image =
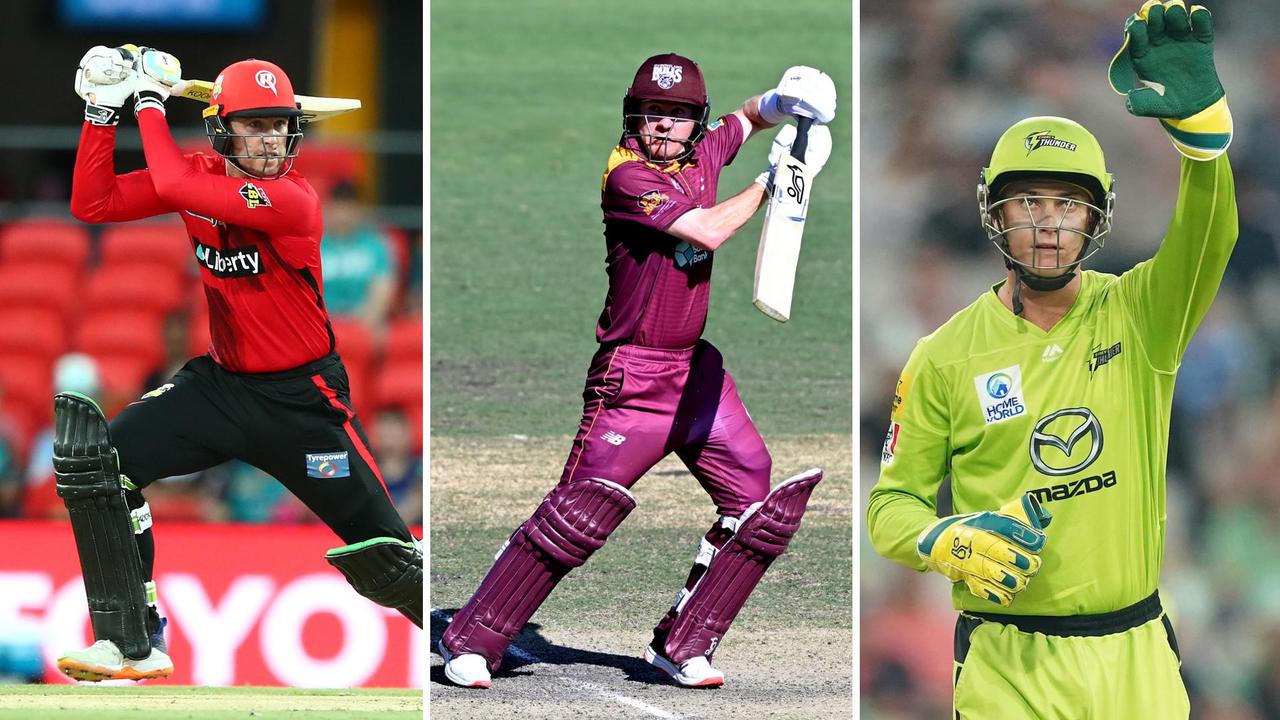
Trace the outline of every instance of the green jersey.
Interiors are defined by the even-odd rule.
[[[1154,257],[1118,276],[1083,271],[1078,295],[1068,313],[1048,332],[1016,316],[1003,305],[992,289],[917,344],[899,380],[881,460],[881,473],[868,502],[867,525],[874,547],[888,558],[923,571],[915,547],[918,534],[936,518],[937,494],[942,479],[950,474],[955,513],[993,510],[1029,490],[1053,513],[1039,572],[1007,610],[970,594],[961,582],[952,591],[958,610],[1043,615],[1097,614],[1129,606],[1156,590],[1165,538],[1165,469],[1174,379],[1187,343],[1214,298],[1237,235],[1238,221],[1231,170],[1225,154],[1210,162],[1182,160],[1178,200],[1165,239]]]

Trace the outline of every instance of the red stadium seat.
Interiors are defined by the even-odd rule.
[[[182,306],[188,281],[178,271],[167,265],[154,263],[140,264],[133,263],[125,265],[102,265],[89,276],[85,285],[84,298],[89,307],[109,309],[133,309],[144,310],[157,315],[164,315]]]
[[[73,307],[79,304],[79,282],[80,268],[57,264],[25,263],[0,263],[0,308],[42,308],[55,310],[65,318]]]
[[[67,335],[62,314],[51,308],[26,308],[6,309],[0,308],[0,356],[27,355],[50,363],[67,350]]]
[[[76,329],[74,347],[81,352],[94,356],[98,360],[122,358],[134,360],[148,366],[144,371],[154,369],[164,362],[164,349],[161,318],[154,313],[136,310],[103,309],[90,312],[82,318]]]
[[[100,264],[104,266],[111,265],[124,266],[142,261],[165,265],[184,274],[190,273],[193,267],[194,252],[183,224],[170,222],[114,224],[107,226],[100,238]]]
[[[416,412],[420,415],[423,401],[423,369],[421,360],[410,360],[387,361],[377,374],[374,391],[377,407],[394,406],[402,409],[406,412]]]
[[[53,372],[52,361],[41,360],[28,354],[6,355],[0,356],[0,385],[4,390],[3,402],[6,407],[21,408],[20,413],[26,417],[28,422],[40,425],[52,420],[52,398]]]
[[[326,198],[334,185],[343,180],[357,180],[364,176],[367,165],[367,156],[356,147],[338,144],[314,143],[303,142],[294,167],[310,182],[321,198]]]
[[[417,315],[401,316],[393,321],[388,338],[385,356],[388,364],[404,360],[416,359],[421,367],[423,336],[423,324],[422,317]]]
[[[157,364],[141,356],[133,356],[126,354],[107,354],[86,351],[98,362],[101,385],[106,397],[119,399],[119,405],[104,403],[104,410],[110,415],[114,415],[127,402],[133,400],[149,389],[143,386],[148,375],[156,369]]]
[[[7,264],[17,262],[47,262],[60,264],[69,268],[81,268],[85,263],[89,254],[90,242],[87,226],[76,222],[52,219],[26,219],[16,221],[0,230],[0,262]]]

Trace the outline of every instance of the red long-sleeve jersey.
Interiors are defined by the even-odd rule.
[[[83,124],[70,197],[72,215],[85,222],[125,222],[170,212],[178,213],[186,227],[208,301],[213,360],[233,372],[272,372],[296,367],[325,356],[334,350],[334,339],[324,304],[320,252],[322,225],[318,196],[307,180],[294,171],[280,179],[264,180],[227,176],[223,159],[203,154],[183,155],[172,138],[165,116],[157,109],[145,109],[137,116],[148,168],[116,176],[113,162],[115,128]]]

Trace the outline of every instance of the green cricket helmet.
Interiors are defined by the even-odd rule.
[[[1036,290],[1056,290],[1069,283],[1081,263],[1103,247],[1110,230],[1115,197],[1113,176],[1107,172],[1101,147],[1095,137],[1077,122],[1060,117],[1040,116],[1025,119],[1013,125],[997,141],[989,165],[982,169],[977,195],[982,226],[1004,257],[1006,266],[1016,271],[1017,279]],[[1033,245],[1031,262],[1019,260],[1010,251],[1008,234],[1018,230],[1030,230],[1035,233],[1051,232],[1056,247],[1065,231],[1085,237],[1080,251],[1074,259],[1062,259],[1056,248],[1043,249],[1039,243]],[[1011,197],[1003,196],[1009,185],[1017,181],[1049,180],[1066,183],[1084,190],[1091,201],[1069,200],[1062,204],[1061,198],[1021,194]],[[1022,224],[1011,225],[1007,217],[1014,203],[1021,206]],[[1045,200],[1055,201],[1048,211],[1036,209]],[[1041,262],[1042,255],[1053,259]],[[1061,270],[1059,275],[1047,271]]]

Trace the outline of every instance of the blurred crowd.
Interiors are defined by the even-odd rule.
[[[61,217],[26,217],[0,224],[0,352],[0,518],[65,518],[65,508],[55,492],[52,465],[52,392],[73,390],[96,398],[110,417],[145,393],[160,387],[190,358],[208,351],[207,309],[191,248],[180,223],[148,222],[96,227]],[[323,194],[325,232],[321,245],[324,293],[338,347],[346,365],[354,401],[390,494],[408,525],[422,524],[422,237],[420,229],[389,227],[375,221],[358,183],[350,177],[323,178],[319,173],[314,184]],[[160,521],[319,522],[283,486],[254,467],[235,461],[195,474],[163,480],[148,489],[148,500]]]
[[[1140,4],[1090,1],[1022,3],[1011,0],[914,1],[861,4],[861,400],[861,499],[874,484],[895,381],[914,344],[1004,276],[1003,264],[979,226],[975,194],[978,174],[1002,130],[1029,115],[1061,115],[1080,121],[1099,138],[1116,181],[1117,200],[1113,235],[1088,267],[1117,274],[1155,252],[1172,211],[1177,185],[1178,156],[1154,121],[1130,117],[1107,83],[1106,66],[1121,42],[1123,19]],[[1217,65],[1235,117],[1236,135],[1230,151],[1240,207],[1241,234],[1221,289],[1186,353],[1175,391],[1168,469],[1168,529],[1161,594],[1177,631],[1194,718],[1252,720],[1280,718],[1280,553],[1280,423],[1280,237],[1266,215],[1280,206],[1280,48],[1273,39],[1280,8],[1272,3],[1206,3],[1215,14]],[[877,557],[864,536],[861,545],[861,702],[863,719],[949,717],[953,614],[946,580],[913,572]]]

